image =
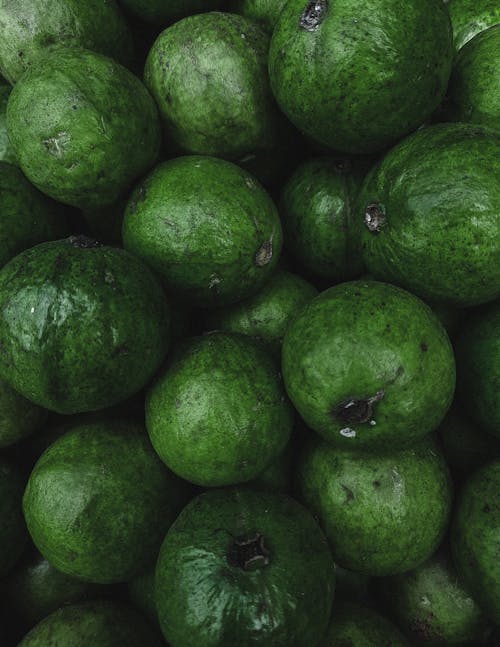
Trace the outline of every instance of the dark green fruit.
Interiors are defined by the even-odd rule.
[[[244,334],[254,338],[263,344],[274,355],[279,356],[285,333],[290,323],[303,306],[319,293],[315,287],[299,276],[286,271],[279,271],[270,279],[256,295],[232,305],[209,311],[206,320],[205,327],[209,330],[219,330]]]
[[[468,122],[488,127],[500,134],[500,79],[497,72],[500,67],[500,23],[481,32],[468,42],[460,51],[454,66],[448,93],[449,104],[446,112],[448,121]]]
[[[47,416],[47,411],[35,405],[16,392],[7,384],[0,379],[0,448],[9,446],[29,435],[41,427],[45,421]]]
[[[439,553],[423,564],[411,571],[380,580],[378,584],[378,590],[388,604],[391,612],[400,627],[414,640],[416,645],[482,645],[491,632],[491,626],[484,616],[480,608],[461,582],[450,559],[446,553]]]
[[[26,530],[21,508],[23,485],[24,487],[20,472],[15,466],[0,456],[0,574],[0,578],[6,575],[16,562],[24,549],[26,538]]]
[[[7,116],[6,116],[8,100],[11,92],[11,87],[7,85],[0,85],[0,160],[17,166],[18,164],[17,158],[8,137],[7,128]]]
[[[22,251],[44,241],[60,238],[68,233],[68,227],[58,206],[50,201],[29,183],[19,169],[8,163],[0,161],[0,268],[9,260]]]
[[[114,0],[55,0],[1,0],[0,5],[0,71],[10,83],[15,84],[26,70],[37,64],[51,49],[62,47],[84,48],[104,54],[113,58],[124,64],[131,63],[133,56],[132,38],[127,25]]]
[[[162,26],[191,14],[195,14],[215,9],[221,4],[221,0],[168,0],[168,3],[163,0],[119,0],[120,4],[134,16],[145,22],[151,23],[156,26]]]
[[[332,614],[332,618],[325,638],[320,643],[320,647],[409,647],[409,644],[397,628],[388,620],[376,612],[366,607],[356,604],[336,603]]]
[[[500,300],[489,305],[466,322],[456,343],[457,368],[458,380],[458,391],[461,403],[483,430],[500,437]]]
[[[439,124],[419,131],[394,147],[366,178],[358,202],[356,221],[360,230],[363,258],[368,269],[375,277],[397,284],[425,298],[461,306],[472,306],[496,299],[500,294],[500,255],[498,237],[500,222],[500,138],[490,131],[470,124]]]
[[[152,621],[156,624],[158,623],[158,617],[156,609],[155,592],[154,588],[155,578],[155,564],[147,570],[133,578],[128,584],[128,590],[131,601]]]
[[[271,87],[281,108],[298,129],[317,141],[334,149],[349,153],[379,152],[423,123],[439,105],[445,94],[453,56],[452,31],[447,9],[435,0],[407,0],[402,11],[400,0],[290,0],[282,12],[272,36],[269,59]]]
[[[160,457],[171,470],[186,480],[205,486],[228,485],[248,481],[256,477],[282,452],[288,441],[293,421],[292,410],[285,397],[277,367],[265,351],[245,336],[226,333],[213,333],[188,340],[179,347],[164,371],[150,389],[146,403],[146,424],[153,446]]]
[[[241,14],[253,20],[269,33],[272,34],[281,12],[286,4],[286,0],[238,0],[232,5],[232,10],[236,13]]]
[[[147,90],[133,74],[116,62],[100,54],[80,49],[59,49],[49,54],[25,73],[12,92],[8,103],[7,118],[9,137],[22,169],[30,181],[42,191],[59,201],[79,208],[90,208],[112,203],[128,188],[130,184],[149,169],[156,159],[160,141],[160,128],[156,107]]]
[[[448,10],[450,15],[453,31],[455,49],[458,51],[477,34],[493,25],[500,23],[500,5],[497,0],[451,0],[448,6]]]
[[[284,187],[281,198],[280,208],[287,250],[308,270],[317,275],[336,282],[353,278],[361,274],[363,267],[359,247],[356,243],[352,226],[353,218],[353,204],[361,185],[363,175],[351,166],[351,162],[325,157],[310,160],[300,165]]]
[[[452,490],[447,466],[435,443],[426,438],[410,448],[401,450],[390,449],[383,453],[355,452],[335,447],[319,439],[313,438],[303,451],[298,468],[298,485],[302,499],[310,511],[317,516],[328,538],[335,561],[345,568],[365,574],[380,576],[404,572],[419,565],[435,552],[447,527],[451,504]]]
[[[61,413],[72,413],[100,409],[113,405],[140,390],[151,378],[165,356],[168,345],[168,309],[162,289],[144,264],[124,250],[101,246],[82,235],[68,239],[41,244],[23,252],[8,263],[0,272],[0,345],[2,349],[1,378],[25,397],[46,408]]]
[[[92,601],[63,607],[48,616],[37,625],[23,638],[17,647],[154,647],[161,647],[163,643],[160,637],[152,626],[141,615],[128,605],[114,601]]]
[[[33,541],[40,551],[58,570],[86,581],[101,583],[127,581],[146,568],[157,553],[162,538],[184,503],[182,484],[166,470],[151,448],[145,431],[139,424],[115,423],[82,425],[64,435],[49,446],[36,463],[25,490],[23,505],[27,525]]]
[[[436,428],[450,407],[455,385],[455,370],[453,352],[445,330],[429,307],[412,295],[392,285],[371,281],[355,281],[338,285],[323,292],[304,307],[288,328],[282,350],[282,372],[287,393],[307,425],[332,443],[351,449],[364,447],[388,449],[413,442]]]
[[[183,298],[197,305],[219,305],[236,302],[257,292],[268,280],[277,264],[282,245],[282,231],[276,207],[266,192],[250,174],[230,162],[210,157],[187,156],[171,160],[157,167],[134,191],[127,205],[123,225],[123,241],[126,248],[143,259],[157,271],[169,288],[181,294]]]
[[[309,512],[288,496],[255,491],[231,489],[208,492],[197,497],[184,509],[168,533],[162,546],[156,569],[156,598],[161,627],[167,641],[176,647],[249,647],[257,644],[266,647],[309,647],[317,644],[327,628],[333,599],[334,579],[334,565],[324,536]]]

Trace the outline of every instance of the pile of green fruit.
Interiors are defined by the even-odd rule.
[[[493,0],[0,0],[0,403],[0,646],[7,647],[396,647],[407,645],[500,645],[500,1]]]

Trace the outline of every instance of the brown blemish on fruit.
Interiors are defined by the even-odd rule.
[[[303,29],[310,32],[315,31],[324,19],[328,5],[327,0],[311,0],[304,9],[299,20],[299,26]]]
[[[420,345],[421,350],[424,352],[426,352],[428,349],[428,345],[424,342],[423,341]]]

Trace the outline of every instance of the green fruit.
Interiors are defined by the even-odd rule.
[[[320,644],[321,647],[409,647],[409,644],[397,628],[388,620],[376,612],[366,607],[356,604],[348,603],[334,605],[332,617],[326,636]]]
[[[114,58],[125,65],[131,63],[133,56],[132,38],[127,25],[114,0],[86,0],[82,2],[78,0],[0,0],[0,71],[10,83],[15,84],[25,72],[40,61],[48,52],[57,47],[85,48]]]
[[[476,603],[457,576],[454,566],[446,553],[439,553],[423,564],[411,571],[378,581],[378,590],[386,600],[393,615],[401,628],[419,645],[481,645],[491,632],[491,626]]]
[[[500,23],[500,6],[497,0],[451,0],[448,6],[448,10],[450,15],[453,31],[455,49],[458,51],[477,34],[491,26]]]
[[[64,414],[101,409],[117,403],[143,388],[163,361],[168,345],[168,309],[163,292],[154,277],[140,261],[124,250],[100,246],[94,241],[83,236],[72,237],[67,239],[41,244],[23,252],[9,262],[0,272],[0,345],[3,354],[0,366],[0,377],[23,396],[44,407]]]
[[[466,322],[456,343],[458,382],[458,392],[461,404],[468,410],[475,421],[486,431],[500,437],[500,300],[489,305]]]
[[[167,641],[176,647],[249,647],[257,644],[266,647],[307,647],[317,644],[327,627],[333,599],[334,579],[334,565],[325,538],[311,515],[301,506],[288,496],[255,491],[230,489],[207,492],[197,497],[184,509],[169,531],[162,546],[156,569],[156,599],[161,628]]]
[[[158,618],[156,606],[154,586],[155,580],[155,569],[154,566],[133,578],[128,584],[128,590],[130,599],[148,618],[156,624],[158,623]]]
[[[459,496],[452,525],[452,542],[453,556],[459,572],[463,577],[465,584],[488,617],[496,624],[500,624],[500,506],[498,494],[500,490],[500,460],[496,460],[481,468],[470,477]]]
[[[266,192],[252,176],[232,163],[211,157],[188,156],[171,160],[158,166],[134,191],[127,205],[123,225],[123,240],[125,248],[142,258],[156,270],[170,289],[180,293],[183,298],[197,305],[223,305],[236,302],[257,292],[270,277],[278,261],[282,244],[282,231],[276,207]]]
[[[232,11],[245,16],[257,22],[268,33],[272,34],[281,12],[286,4],[287,0],[237,0],[232,6]]]
[[[468,122],[488,127],[500,133],[500,75],[496,74],[500,66],[500,24],[481,32],[468,42],[460,51],[454,66],[448,93],[449,105],[447,112],[447,121]]]
[[[351,449],[370,447],[388,449],[413,442],[436,428],[443,418],[452,401],[455,383],[455,368],[452,348],[444,329],[429,307],[412,295],[392,285],[371,281],[355,281],[338,285],[323,292],[304,307],[288,328],[282,350],[282,368],[285,387],[292,402],[308,426],[330,442]]]
[[[379,279],[395,283],[425,298],[461,306],[472,306],[496,299],[500,294],[500,251],[498,240],[500,221],[500,138],[488,130],[468,124],[440,124],[419,131],[394,147],[366,178],[358,202],[356,222],[360,230],[363,257],[368,270]]]
[[[0,455],[0,578],[4,577],[17,561],[24,549],[26,538],[26,530],[22,514],[21,502],[24,483],[19,470]]]
[[[299,130],[321,143],[337,150],[349,153],[379,152],[423,123],[439,105],[445,94],[453,57],[452,34],[449,16],[445,7],[434,0],[407,0],[402,11],[400,0],[336,0],[330,3],[326,0],[290,0],[282,12],[272,36],[269,58],[271,87],[281,108]]]
[[[157,112],[153,100],[141,82],[128,70],[109,58],[93,52],[80,49],[59,49],[50,53],[24,74],[11,93],[7,113],[8,134],[22,170],[31,182],[45,193],[59,201],[79,208],[91,208],[112,203],[126,190],[132,182],[148,170],[156,159],[160,141],[160,132]]]
[[[0,161],[6,162],[18,166],[18,161],[11,144],[7,132],[7,104],[12,88],[7,85],[0,85]]]
[[[360,251],[353,235],[352,223],[353,217],[352,206],[361,185],[362,175],[352,168],[350,164],[333,158],[316,158],[301,164],[285,185],[282,193],[280,207],[284,232],[286,248],[306,269],[317,275],[337,282],[355,277],[361,273],[363,268]]]
[[[338,448],[314,437],[302,453],[298,469],[298,485],[302,500],[311,512],[317,516],[329,541],[335,561],[345,568],[364,574],[379,576],[401,573],[416,567],[435,552],[447,527],[451,504],[452,488],[446,464],[435,443],[426,438],[410,448],[375,454]]]
[[[48,616],[37,625],[23,638],[17,647],[161,647],[163,643],[155,631],[143,617],[128,605],[115,601],[92,601],[63,607]]]
[[[0,449],[9,446],[28,436],[43,425],[47,416],[47,411],[35,405],[20,395],[4,382],[0,379]]]
[[[291,321],[304,305],[310,301],[318,292],[316,288],[299,276],[282,270],[276,273],[271,278],[256,295],[232,305],[209,311],[206,320],[205,327],[209,330],[219,330],[244,334],[254,338],[263,344],[270,352],[279,357],[285,333]]]
[[[230,13],[212,12],[188,17],[162,32],[153,46],[147,60],[144,75],[145,83],[158,104],[167,136],[186,152],[221,157],[234,160],[246,153],[251,153],[261,149],[271,149],[276,145],[278,125],[281,118],[273,100],[267,72],[268,36],[250,19]]]
[[[63,572],[89,582],[104,583],[127,581],[146,568],[157,553],[162,538],[184,503],[182,484],[166,470],[151,448],[144,429],[138,424],[116,422],[114,423],[81,425],[64,435],[49,446],[36,463],[25,490],[23,505],[27,526],[35,545],[54,567]]]
[[[169,468],[184,479],[203,486],[222,486],[248,481],[256,477],[282,452],[288,441],[293,421],[292,410],[285,398],[277,368],[265,352],[251,340],[243,336],[216,332],[206,336],[192,338],[180,346],[148,393],[146,404],[146,424],[154,449]]]
[[[60,238],[68,233],[67,225],[58,206],[40,193],[29,183],[19,169],[5,162],[0,162],[0,268],[9,260],[23,250],[45,241]]]
[[[168,3],[163,0],[119,0],[120,4],[134,16],[146,22],[154,24],[155,26],[162,25],[172,22],[191,14],[195,14],[215,9],[221,4],[221,0],[168,0]]]

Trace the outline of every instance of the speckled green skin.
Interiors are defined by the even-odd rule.
[[[409,647],[409,644],[399,630],[387,619],[371,609],[357,604],[347,603],[341,603],[334,606],[332,617],[326,636],[320,643],[320,647]]]
[[[452,525],[452,545],[453,557],[466,585],[483,610],[495,624],[500,625],[500,562],[498,558],[500,553],[500,507],[498,494],[500,490],[500,459],[483,467],[471,476],[459,496]]]
[[[23,252],[8,263],[0,272],[0,347],[2,354],[0,377],[21,394],[41,406],[65,414],[101,409],[117,403],[143,388],[163,361],[169,344],[167,302],[159,283],[142,262],[124,250],[108,247],[77,247],[71,238],[44,243]]]
[[[6,114],[8,101],[12,87],[5,85],[0,85],[0,160],[18,166],[18,161],[8,137],[7,128],[7,119]]]
[[[0,528],[0,578],[6,575],[20,557],[26,542],[26,530],[21,508],[22,492],[24,484],[22,480],[20,472],[17,467],[0,456],[0,517],[1,521]]]
[[[47,416],[47,411],[35,405],[27,400],[15,391],[3,381],[0,379],[0,448],[4,448],[13,444],[32,433],[41,427],[45,421]]]
[[[185,156],[161,164],[138,186],[129,199],[123,222],[123,241],[125,248],[142,258],[159,273],[168,288],[181,294],[183,299],[196,305],[215,306],[236,302],[257,292],[270,277],[278,261],[282,245],[282,231],[276,207],[266,192],[251,175],[230,162],[210,157]]]
[[[7,113],[8,134],[22,170],[35,186],[58,201],[80,208],[89,208],[112,203],[127,189],[131,183],[149,169],[157,157],[160,141],[160,130],[158,114],[153,100],[141,82],[129,71],[111,59],[96,53],[79,49],[59,49],[44,57],[39,63],[28,70],[16,85],[9,98]]]
[[[153,446],[160,457],[171,470],[183,478],[196,484],[206,486],[230,485],[251,480],[266,468],[283,450],[289,440],[293,419],[292,410],[285,397],[277,368],[271,358],[253,341],[242,335],[215,332],[211,334],[193,338],[179,346],[166,368],[151,387],[146,400],[146,424]]]
[[[467,321],[456,343],[458,390],[461,404],[469,411],[475,421],[486,431],[500,437],[500,300],[488,306]]]
[[[471,306],[496,299],[500,294],[500,251],[498,240],[500,221],[500,138],[490,131],[470,124],[439,124],[419,131],[393,148],[365,179],[358,201],[356,222],[360,229],[363,257],[367,268],[377,278],[397,284],[423,297],[460,306]],[[369,230],[366,223],[367,206],[375,204],[383,206],[385,220],[378,233]]]
[[[0,0],[0,71],[10,83],[15,84],[27,69],[37,64],[46,53],[55,47],[70,47],[85,48],[111,57],[124,64],[130,64],[133,58],[133,49],[132,38],[127,25],[114,0],[33,0]]]
[[[221,157],[234,160],[246,153],[272,148],[277,142],[277,131],[280,115],[275,105],[270,88],[267,70],[267,58],[269,42],[267,34],[251,20],[239,15],[220,12],[212,12],[188,17],[166,29],[157,39],[151,50],[146,63],[144,75],[145,83],[155,99],[163,119],[166,135],[186,152]]]
[[[320,439],[312,438],[301,455],[298,467],[297,480],[301,498],[310,511],[317,516],[328,538],[335,561],[345,568],[369,575],[381,576],[400,573],[415,567],[431,556],[438,546],[447,527],[451,504],[452,490],[447,466],[435,443],[426,438],[410,448],[375,454],[337,448]]]
[[[271,87],[282,110],[299,129],[317,141],[339,151],[350,153],[364,153],[380,151],[423,123],[438,106],[444,96],[451,68],[453,52],[451,24],[446,8],[435,0],[408,0],[402,12],[400,0],[321,0],[317,3],[321,16],[315,27],[308,29],[301,27],[301,18],[309,3],[305,0],[290,0],[281,14],[272,37],[269,58]]]
[[[169,531],[161,549],[156,570],[156,593],[160,624],[167,641],[176,647],[249,647],[255,645],[266,647],[309,647],[317,644],[327,627],[333,599],[334,579],[334,565],[324,535],[310,514],[292,499],[284,495],[233,489],[208,492],[194,499],[183,511]],[[268,564],[260,565],[253,570],[245,570],[233,564],[227,556],[234,538],[254,536],[257,532],[262,535],[265,547],[270,551]]]
[[[24,515],[31,536],[37,548],[58,570],[86,581],[98,583],[109,583],[127,581],[146,568],[157,553],[163,536],[183,505],[183,489],[177,478],[166,470],[149,444],[145,430],[134,423],[111,423],[82,425],[59,438],[39,458],[28,481],[23,500]]]
[[[391,612],[398,624],[413,641],[417,645],[482,645],[491,632],[491,626],[483,614],[480,608],[459,579],[450,558],[442,551],[412,571],[381,580],[377,583],[379,591],[388,603]]]
[[[448,93],[449,104],[446,115],[448,121],[468,122],[488,127],[500,134],[500,76],[498,72],[500,65],[500,23],[479,33],[460,50],[456,60],[450,82]]]
[[[184,17],[191,14],[196,14],[215,9],[221,4],[221,0],[168,0],[168,3],[164,0],[119,0],[120,4],[132,14],[146,22],[152,23],[156,26],[166,24]]]
[[[68,227],[58,206],[50,201],[29,183],[19,169],[5,162],[0,161],[0,268],[9,260],[25,249],[45,241],[60,238],[68,233]]]
[[[235,13],[241,14],[259,23],[261,27],[271,34],[274,29],[281,12],[286,4],[286,0],[238,0],[230,6]]]
[[[158,623],[158,617],[156,609],[155,594],[155,564],[152,567],[132,579],[128,584],[128,590],[131,601],[152,621],[156,624]]]
[[[352,281],[326,290],[304,307],[288,328],[282,350],[282,369],[285,386],[290,399],[308,426],[336,445],[351,449],[367,447],[388,449],[413,442],[436,428],[450,407],[455,385],[455,368],[452,348],[444,329],[429,307],[412,295],[392,285],[371,281]],[[358,421],[342,417],[342,407],[350,401],[375,398],[371,414]]]
[[[448,9],[453,29],[454,43],[457,52],[462,47],[477,34],[491,26],[500,23],[500,6],[497,0],[451,0],[448,5]]]
[[[355,241],[352,230],[353,204],[361,185],[362,175],[332,158],[324,157],[307,161],[300,165],[284,186],[280,203],[280,214],[282,218],[286,248],[306,269],[317,275],[337,282],[354,278],[364,270],[360,251]]]
[[[18,647],[97,647],[161,647],[163,643],[160,637],[144,618],[130,606],[120,602],[102,601],[92,601],[63,607],[50,615],[33,628],[20,642]]]
[[[270,279],[256,295],[233,305],[209,311],[205,324],[206,330],[220,330],[248,335],[261,342],[270,352],[279,357],[284,336],[290,322],[303,306],[319,293],[317,289],[301,277],[295,274],[282,270],[273,275]]]

